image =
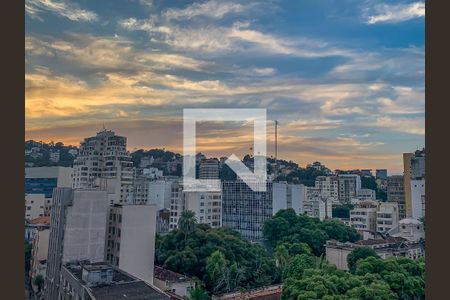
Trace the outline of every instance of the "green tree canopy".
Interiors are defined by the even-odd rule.
[[[378,257],[378,256],[375,251],[371,248],[367,247],[357,247],[350,252],[347,257],[347,264],[350,271],[353,272],[355,271],[357,261],[368,257]]]
[[[330,239],[335,239],[344,242],[350,241],[352,242],[357,241],[360,237],[356,230],[336,220],[327,220],[321,221],[316,218],[312,218],[305,215],[297,215],[293,209],[280,210],[273,218],[266,221],[263,228],[263,235],[274,248],[278,245],[284,243],[292,243],[290,244],[302,243],[307,244],[311,249],[313,254],[319,256],[325,253],[325,242]]]

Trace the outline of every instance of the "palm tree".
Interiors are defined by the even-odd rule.
[[[194,231],[197,220],[194,212],[189,210],[184,210],[181,214],[180,218],[178,222],[178,228],[183,232],[185,236],[185,241],[187,237],[187,236]]]

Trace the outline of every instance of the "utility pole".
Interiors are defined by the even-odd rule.
[[[277,137],[278,139],[277,132],[278,123],[280,123],[276,120],[274,120],[275,126],[275,172],[274,172],[276,177],[277,176],[278,170],[278,164],[277,160],[278,148]]]

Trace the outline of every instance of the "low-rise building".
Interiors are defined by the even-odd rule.
[[[213,295],[211,300],[250,300],[248,299],[255,300],[280,300],[282,292],[282,285],[272,285],[270,286],[266,286],[259,288],[247,291],[240,291],[228,293],[220,295]]]
[[[413,259],[417,259],[425,255],[424,243],[422,241],[418,242],[413,242],[401,237],[389,237],[385,239],[380,239],[362,240],[355,243],[347,242],[348,243],[343,243],[333,240],[326,241],[326,259],[329,263],[334,265],[339,269],[344,270],[348,270],[347,257],[356,247],[368,247],[373,249],[377,254],[377,255],[383,259],[393,256],[400,257],[407,257]]]
[[[417,242],[425,239],[425,232],[423,223],[417,220],[418,219],[409,218],[405,219],[399,221],[397,226],[388,231],[386,235],[396,237],[401,237],[406,239],[410,241]]]
[[[49,241],[50,223],[50,219],[49,215],[44,217],[40,217],[29,221],[25,225],[30,233],[32,230],[31,237],[31,242],[32,246],[30,268],[30,274],[31,282],[34,282],[34,278],[39,275],[40,275],[45,279],[47,264],[48,251]]]
[[[164,268],[159,266],[154,266],[154,277],[153,282],[155,286],[162,290],[166,292],[172,293],[180,297],[184,298],[188,296],[190,291],[195,288],[195,282],[193,279],[186,276]]]
[[[121,299],[126,300],[135,300],[148,299],[161,300],[170,299],[170,296],[157,288],[141,280],[122,270],[103,262],[94,263],[84,262],[75,262],[66,264],[62,267],[59,285],[60,287],[57,299],[97,300],[117,300]]]

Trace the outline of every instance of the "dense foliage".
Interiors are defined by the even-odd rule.
[[[61,141],[56,143],[52,142],[47,143],[43,142],[38,142],[31,140],[25,142],[25,150],[31,150],[34,148],[39,149],[39,155],[35,157],[29,155],[25,155],[25,162],[35,167],[52,166],[57,166],[72,167],[73,163],[75,157],[68,151],[72,149],[77,149],[77,147],[64,145]],[[50,161],[50,151],[59,151],[60,155],[59,162],[54,162]]]
[[[366,176],[361,176],[361,187],[364,188],[375,190],[376,194],[376,199],[379,200],[386,201],[387,199],[387,195],[386,191],[383,190],[378,188],[378,186],[376,182],[376,178],[373,176],[368,177]]]
[[[283,271],[283,290],[282,299],[328,299],[332,300],[357,299],[377,300],[400,299],[424,299],[424,260],[413,261],[407,258],[398,258],[392,257],[385,260],[373,256],[357,261],[354,273],[341,270],[324,262],[321,258],[314,257],[306,254],[291,256]]]
[[[350,218],[350,209],[351,211],[354,207],[354,205],[350,203],[344,203],[346,204],[341,204],[333,206],[332,210],[332,214],[333,218]]]
[[[189,225],[187,230],[182,228],[174,230],[163,236],[158,236],[156,246],[156,263],[179,273],[198,278],[205,283],[205,287],[209,292],[220,293],[227,292],[243,288],[246,289],[258,287],[270,284],[276,280],[279,274],[275,272],[275,261],[270,257],[262,246],[253,244],[243,240],[237,232],[226,228],[213,229],[204,224],[195,224],[193,228]],[[190,223],[180,220],[181,224]]]
[[[327,173],[323,170],[319,170],[315,168],[311,167],[309,167],[303,168],[299,167],[294,169],[293,170],[293,171],[287,175],[281,174],[277,177],[278,180],[283,181],[287,181],[288,183],[301,184],[305,185],[306,186],[314,186],[315,184],[315,180],[317,176],[325,176]]]
[[[356,265],[359,260],[364,259],[368,257],[378,257],[378,256],[375,251],[371,248],[367,247],[357,247],[350,252],[347,257],[347,261],[348,267],[351,272],[354,272]]]
[[[267,221],[264,225],[263,232],[264,236],[273,247],[283,243],[306,243],[311,249],[313,254],[319,256],[325,253],[325,242],[330,239],[334,239],[343,242],[352,242],[357,241],[360,237],[356,230],[336,220],[327,220],[321,221],[315,218],[311,218],[305,215],[297,215],[293,209],[280,210],[275,216]]]

